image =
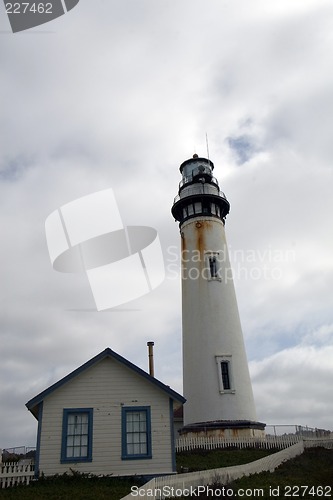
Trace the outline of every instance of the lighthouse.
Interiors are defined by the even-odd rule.
[[[180,165],[181,179],[178,193],[172,207],[172,214],[179,223],[181,239],[182,322],[183,368],[183,390],[186,401],[184,408],[184,426],[181,432],[191,435],[254,436],[263,435],[265,424],[257,421],[255,406],[237,303],[225,234],[225,219],[230,210],[230,205],[225,195],[220,189],[217,179],[213,176],[214,165],[212,161],[195,155]]]

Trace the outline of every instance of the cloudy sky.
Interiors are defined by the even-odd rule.
[[[179,231],[169,211],[180,181],[179,164],[196,153],[206,156],[206,132],[215,174],[232,207],[226,226],[240,312],[259,420],[272,424],[297,424],[333,429],[333,262],[332,258],[333,172],[333,6],[331,0],[125,0],[82,0],[72,11],[48,24],[13,35],[2,3],[0,9],[0,186],[1,259],[0,344],[0,447],[35,446],[36,421],[24,406],[28,400],[108,346],[147,370],[147,340],[155,340],[155,376],[182,393],[181,344],[181,309],[179,263],[175,256],[179,250]],[[46,243],[44,224],[49,214],[64,204],[91,193],[112,187],[125,225],[149,225],[158,231],[165,259],[166,279],[152,293],[109,311],[96,312],[86,275],[57,273],[51,266]]]

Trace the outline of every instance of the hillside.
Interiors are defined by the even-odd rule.
[[[307,448],[303,454],[280,465],[273,473],[265,472],[242,478],[227,485],[224,490],[221,484],[215,484],[216,493],[213,497],[210,491],[206,492],[198,497],[202,499],[209,498],[228,498],[235,497],[272,499],[273,498],[301,498],[306,499],[329,498],[333,498],[333,450],[318,448]]]

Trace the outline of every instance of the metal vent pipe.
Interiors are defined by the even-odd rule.
[[[147,341],[148,351],[149,370],[149,374],[153,377],[154,377],[154,360],[153,349],[154,343],[153,341],[149,341],[148,343]]]

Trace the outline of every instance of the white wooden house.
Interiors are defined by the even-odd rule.
[[[174,409],[186,401],[182,396],[118,354],[108,348],[30,400],[26,405],[38,421],[36,464],[37,475],[42,473],[46,475],[62,474],[70,469],[86,473],[120,476],[131,475],[153,476],[175,472],[175,457],[173,415]]]

